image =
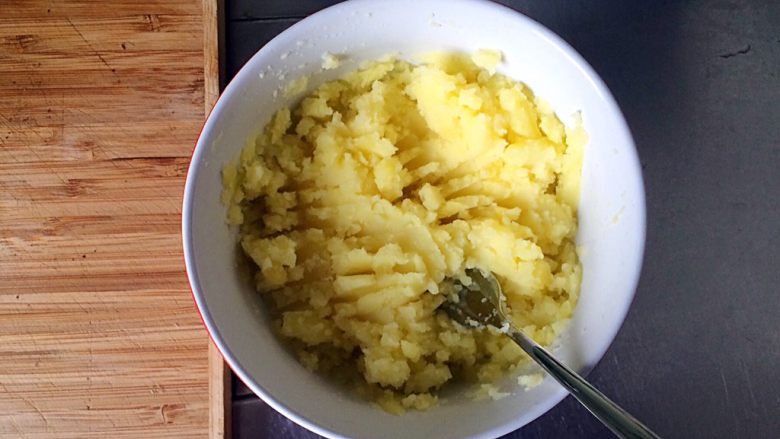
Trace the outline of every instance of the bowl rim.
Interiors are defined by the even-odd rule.
[[[246,372],[221,335],[207,306],[196,271],[191,225],[193,216],[194,188],[198,175],[201,158],[207,150],[205,138],[214,128],[216,117],[226,106],[231,96],[240,93],[239,79],[251,74],[249,67],[259,62],[263,54],[283,44],[285,39],[299,29],[324,16],[352,8],[354,4],[393,4],[395,0],[349,0],[329,6],[302,19],[277,35],[257,51],[236,73],[219,96],[204,121],[193,149],[184,187],[182,202],[182,239],[183,255],[190,292],[201,320],[212,342],[234,374],[268,405],[284,416],[314,433],[330,438],[348,438],[342,434],[319,425],[294,409],[277,400],[275,396],[268,392]],[[635,142],[622,111],[604,82],[582,56],[563,39],[545,26],[522,13],[507,6],[488,0],[454,0],[460,3],[468,3],[479,7],[492,8],[497,13],[510,15],[537,34],[550,42],[578,69],[610,107],[615,108],[620,130],[628,141],[627,158],[634,168],[631,174],[637,178],[639,198],[636,205],[639,226],[637,232],[639,245],[636,251],[638,255],[635,265],[625,268],[632,286],[622,306],[614,308],[611,313],[615,318],[603,345],[593,351],[598,360],[582,373],[586,375],[598,365],[615,339],[635,298],[643,263],[646,241],[646,197],[642,173]],[[560,386],[556,391],[538,403],[533,408],[511,422],[494,426],[473,437],[478,438],[494,438],[522,428],[554,407],[569,394]],[[415,0],[433,4],[450,5],[452,0]]]

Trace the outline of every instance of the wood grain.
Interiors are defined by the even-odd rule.
[[[224,5],[222,0],[203,0],[203,38],[204,66],[205,114],[208,115],[218,99],[221,88],[222,66],[220,53],[223,53],[223,42],[222,29]],[[210,341],[209,346],[209,439],[229,439],[231,435],[231,372],[214,343]]]
[[[112,2],[23,0],[5,1],[0,9],[0,325],[0,438],[81,438],[206,437],[208,429],[208,340],[192,301],[183,266],[180,235],[181,194],[192,147],[203,119],[204,95],[201,4],[190,1],[153,0]]]

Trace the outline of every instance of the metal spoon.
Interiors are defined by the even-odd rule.
[[[617,436],[621,438],[660,438],[656,434],[609,399],[579,375],[565,366],[530,338],[515,328],[505,314],[504,297],[500,286],[493,273],[484,273],[478,269],[466,269],[466,275],[473,281],[467,286],[457,280],[452,281],[453,290],[441,307],[453,320],[466,327],[482,327],[486,325],[492,326],[507,334],[533,359],[552,376],[595,416]]]

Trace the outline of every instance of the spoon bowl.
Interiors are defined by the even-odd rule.
[[[476,268],[465,269],[465,277],[449,280],[450,287],[446,293],[447,298],[440,307],[450,318],[464,327],[474,328],[492,326],[511,338],[534,360],[554,378],[618,437],[623,438],[651,439],[658,438],[656,434],[604,395],[579,375],[564,365],[529,337],[514,327],[510,319],[506,315],[505,300],[500,284],[493,274]]]

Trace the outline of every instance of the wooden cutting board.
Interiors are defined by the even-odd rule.
[[[8,0],[0,8],[0,437],[59,438],[207,437],[209,428],[208,340],[192,301],[183,265],[180,237],[181,198],[184,180],[194,142],[202,124],[204,107],[203,4],[190,0],[120,0],[104,3],[90,1]]]
[[[224,65],[221,55],[224,51],[224,0],[202,0],[203,8],[203,29],[205,105],[205,113],[208,115],[218,99],[222,88]],[[232,435],[231,427],[232,413],[231,387],[232,374],[215,345],[209,343],[209,439],[230,439]]]

